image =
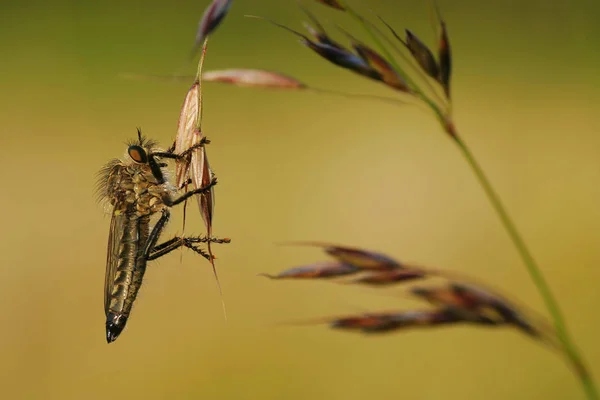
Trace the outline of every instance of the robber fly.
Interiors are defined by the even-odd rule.
[[[112,212],[108,245],[104,292],[104,306],[106,317],[106,339],[109,344],[118,338],[124,328],[141,285],[148,261],[154,260],[182,246],[186,247],[210,260],[209,255],[196,245],[200,243],[228,243],[230,239],[223,239],[203,237],[175,237],[157,245],[160,236],[170,218],[170,208],[185,201],[190,197],[208,192],[217,182],[215,177],[205,186],[179,195],[179,189],[168,182],[166,172],[162,169],[168,165],[161,160],[168,159],[179,161],[184,160],[194,150],[211,142],[205,138],[197,144],[178,154],[174,154],[174,147],[166,151],[158,151],[156,142],[144,138],[138,128],[138,139],[129,143],[125,160],[114,159],[100,171],[98,186],[100,197],[112,205]],[[152,227],[151,218],[156,215],[161,215]]]

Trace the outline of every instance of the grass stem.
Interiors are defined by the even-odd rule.
[[[453,137],[461,152],[487,197],[522,259],[531,278],[541,296],[552,319],[558,337],[563,347],[568,360],[579,378],[588,398],[592,400],[600,399],[596,385],[585,364],[582,357],[568,331],[566,323],[559,305],[538,265],[500,199],[483,170],[466,144],[458,135],[454,134]]]

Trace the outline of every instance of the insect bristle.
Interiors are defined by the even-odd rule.
[[[95,196],[97,203],[103,204],[107,199],[108,194],[107,193],[108,176],[115,165],[121,163],[121,160],[117,159],[112,159],[101,168],[96,174],[96,182],[94,190]]]
[[[134,146],[140,146],[146,149],[155,150],[158,146],[158,142],[152,139],[148,138],[142,134],[141,128],[137,128],[137,139],[129,140],[125,143],[127,147]]]

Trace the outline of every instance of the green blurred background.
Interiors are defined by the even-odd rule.
[[[322,240],[382,251],[402,260],[453,269],[483,279],[543,312],[543,306],[515,251],[456,148],[422,109],[308,93],[245,89],[206,83],[204,129],[213,141],[208,152],[218,178],[215,235],[232,237],[232,244],[215,248],[229,319],[225,323],[210,265],[190,253],[177,253],[152,264],[128,326],[116,343],[105,344],[102,291],[109,219],[94,199],[95,174],[108,159],[122,155],[137,126],[166,146],[173,140],[180,106],[191,82],[124,81],[119,73],[168,74],[179,71],[189,51],[206,1],[2,1],[0,8],[0,122],[3,169],[0,304],[0,389],[4,399],[570,399],[584,396],[561,357],[513,331],[458,328],[370,337],[331,331],[322,326],[280,326],[283,321],[416,305],[397,296],[398,291],[339,286],[318,282],[274,282],[255,276],[326,258],[317,249],[276,246],[284,240]],[[487,0],[439,1],[449,26],[455,57],[454,90],[456,123],[504,199],[559,297],[573,332],[593,371],[600,379],[600,323],[598,318],[600,267],[600,114],[598,1]],[[267,16],[300,29],[304,17],[292,0],[238,0],[210,43],[206,68],[249,67],[276,69],[323,88],[391,96],[392,91],[328,64],[297,43],[296,39],[263,22],[242,17],[245,13]],[[356,8],[377,10],[399,29],[409,27],[426,41],[433,40],[426,1],[355,1]],[[348,17],[317,4],[310,4],[324,21],[338,23],[365,38]],[[187,231],[203,232],[203,224],[192,207]],[[176,213],[170,234],[179,230],[181,214]]]

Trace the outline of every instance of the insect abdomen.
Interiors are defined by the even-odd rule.
[[[126,220],[119,246],[118,261],[114,277],[106,323],[107,333],[107,341],[111,342],[115,340],[124,328],[133,304],[139,290],[144,273],[146,264],[143,252],[149,233],[149,216],[139,217],[132,216]]]
[[[124,302],[124,312],[129,313],[132,307],[134,301],[141,286],[147,263],[144,253],[150,231],[149,224],[150,216],[137,217],[138,247],[135,262],[130,278],[129,285]]]

